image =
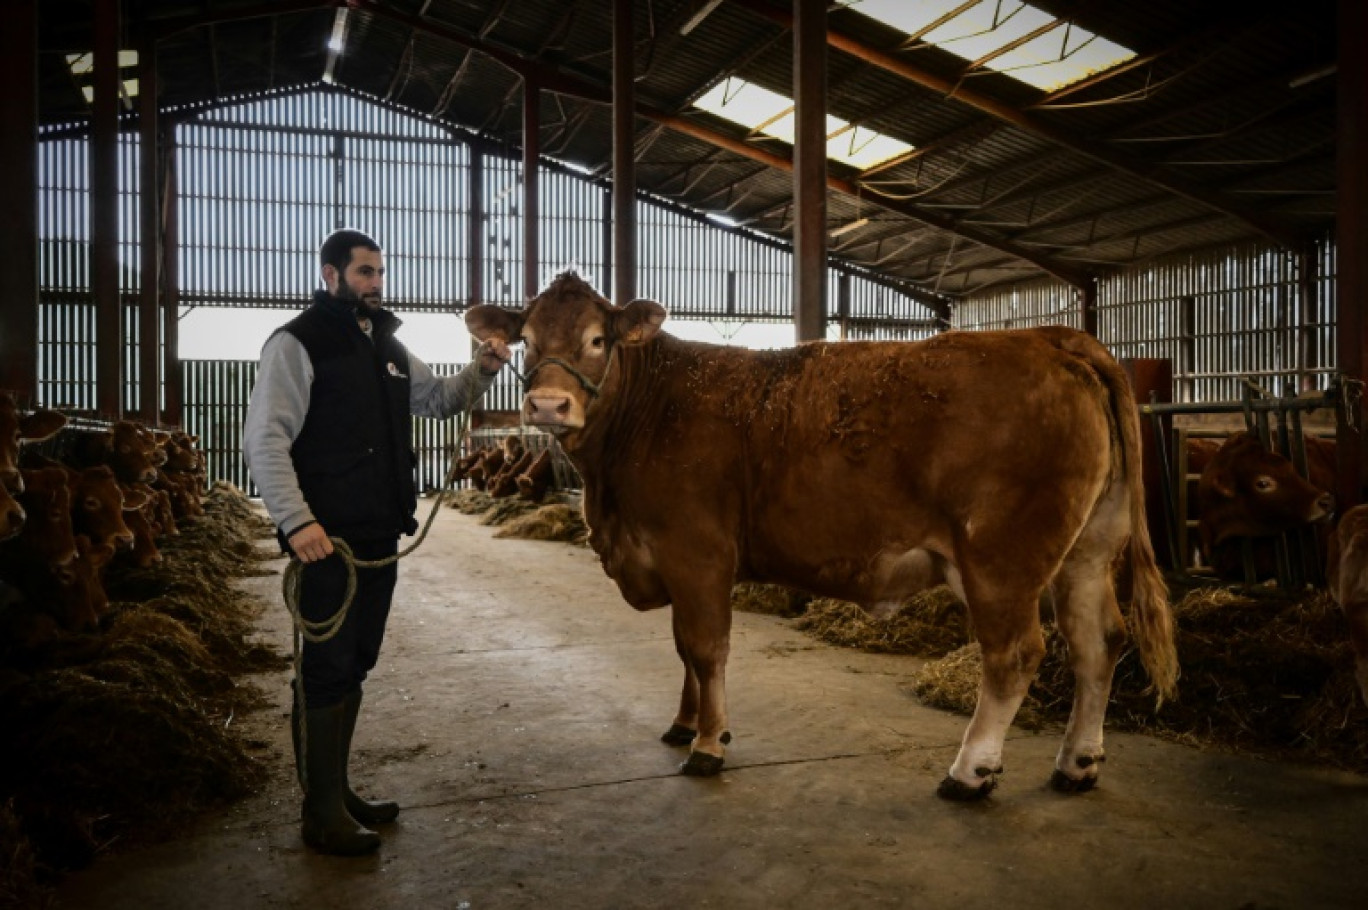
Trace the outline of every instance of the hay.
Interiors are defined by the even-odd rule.
[[[492,505],[480,516],[479,521],[482,525],[493,526],[499,526],[538,510],[543,505],[514,497],[506,497],[492,500]]]
[[[588,540],[588,529],[579,508],[563,504],[553,504],[538,507],[534,506],[534,511],[511,519],[494,533],[493,537],[551,541],[564,541],[583,545]]]
[[[963,606],[947,586],[938,586],[908,598],[897,612],[885,619],[876,618],[852,603],[824,598],[817,599],[808,604],[806,612],[796,623],[796,627],[825,642],[880,653],[910,654],[927,657],[940,657],[964,645],[969,638]]]
[[[1157,712],[1145,673],[1133,648],[1118,664],[1108,718],[1109,729],[1151,733],[1177,741],[1325,764],[1368,773],[1368,710],[1361,702],[1353,676],[1353,660],[1343,615],[1325,591],[1294,599],[1271,592],[1207,588],[1192,590],[1174,605],[1181,670],[1178,700],[1164,703]],[[1062,636],[1048,623],[1044,625],[1047,653],[1017,721],[1022,727],[1039,728],[1066,722],[1075,689]],[[977,645],[971,645],[923,668],[914,685],[915,693],[929,704],[966,714],[972,713],[981,665]]]
[[[261,560],[274,555],[255,546],[272,529],[239,491],[218,483],[206,498],[204,515],[183,525],[181,536],[164,540],[162,566],[145,571],[114,563],[105,582],[112,601],[98,633],[63,637],[31,651],[8,650],[0,667],[0,729],[6,730],[6,748],[0,751],[0,815],[0,845],[15,861],[0,879],[0,900],[12,893],[25,895],[22,906],[42,906],[44,891],[36,876],[81,866],[108,845],[150,842],[178,833],[203,809],[243,796],[264,783],[268,771],[236,733],[233,717],[267,704],[259,689],[234,680],[241,673],[284,668],[289,658],[252,639],[254,619],[265,606],[232,586],[232,579],[255,573]]]
[[[781,586],[748,582],[735,585],[731,593],[732,610],[788,617],[794,617],[802,614],[810,599],[805,595]]]
[[[32,844],[24,832],[12,800],[0,805],[0,907],[29,908],[33,910],[51,910],[57,906],[55,892],[39,882],[44,871],[39,864]]]
[[[448,497],[446,501],[448,505],[464,514],[473,515],[481,514],[488,510],[494,502],[493,498],[483,491],[471,488],[458,491]]]

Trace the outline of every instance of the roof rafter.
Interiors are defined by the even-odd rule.
[[[401,22],[487,55],[525,78],[534,78],[543,89],[603,103],[612,103],[608,87],[526,58],[456,29],[394,10],[373,0],[348,0],[353,9]],[[940,213],[870,190],[844,178],[828,175],[827,188],[868,201],[981,245],[992,247],[1025,260],[1071,284],[1082,286],[1092,280],[1086,272],[1001,239],[987,232],[966,226]],[[786,172],[792,172],[791,158],[757,148],[744,140],[722,133],[702,124],[639,102],[635,111],[638,116]]]
[[[828,28],[828,44],[847,54],[984,112],[1030,134],[1076,152],[1244,222],[1259,233],[1283,246],[1297,248],[1302,240],[1299,234],[1280,222],[1177,175],[1167,173],[1158,165],[1073,134],[985,93],[959,85],[954,81],[902,60]],[[729,0],[734,4],[745,8],[790,31],[793,23],[792,12],[775,6],[768,0]]]

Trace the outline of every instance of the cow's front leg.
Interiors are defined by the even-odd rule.
[[[680,640],[678,613],[674,612],[674,635],[677,651],[684,666],[685,671],[679,709],[670,728],[661,737],[662,741],[668,744],[678,746],[689,746],[697,735],[699,703],[699,687],[698,678]]]
[[[727,725],[725,671],[729,650],[731,614],[728,584],[720,584],[701,590],[695,584],[673,598],[673,622],[676,646],[686,672],[679,713],[670,732],[679,731],[680,739],[689,732],[690,720],[696,718],[696,735],[692,736],[690,757],[679,768],[684,775],[709,776],[717,774],[723,766],[726,743],[730,741]]]

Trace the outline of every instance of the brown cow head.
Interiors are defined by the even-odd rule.
[[[69,481],[71,486],[73,527],[78,535],[85,535],[94,546],[108,545],[113,548],[127,548],[133,545],[133,534],[123,518],[123,513],[142,506],[147,498],[144,494],[134,491],[125,492],[118,483],[113,470],[109,466],[102,465],[79,470],[69,469]]]
[[[20,497],[28,516],[20,535],[26,551],[40,564],[51,568],[59,574],[68,572],[77,552],[71,516],[71,493],[65,468],[59,467],[23,470],[25,491]]]
[[[1199,482],[1199,528],[1206,551],[1229,538],[1271,536],[1308,524],[1329,519],[1334,507],[1334,496],[1313,486],[1301,477],[1288,459],[1264,449],[1256,436],[1246,433],[1229,437],[1206,466]]]
[[[9,392],[0,392],[0,485],[11,494],[23,493],[23,482],[19,467],[19,451],[22,443],[43,441],[56,434],[67,422],[67,418],[60,413],[40,408],[29,415],[21,415],[14,399]]]
[[[640,345],[654,338],[667,315],[663,306],[651,300],[636,300],[623,307],[613,305],[573,272],[562,273],[521,312],[482,304],[466,311],[466,324],[479,341],[497,336],[511,343],[522,342],[526,345],[524,364],[528,383],[522,409],[522,421],[561,435],[584,427],[589,407],[601,393],[600,386],[608,372],[616,346]]]

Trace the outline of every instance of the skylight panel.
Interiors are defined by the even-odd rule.
[[[790,98],[737,78],[728,78],[697,100],[695,107],[745,127],[753,132],[793,144],[795,136],[795,106]],[[872,130],[829,115],[826,119],[828,157],[862,170],[910,151],[913,146]]]
[[[850,8],[902,31],[910,38],[932,44],[973,63],[1010,76],[1047,92],[1060,88],[1135,57],[1133,51],[1018,0],[923,0],[913,3],[904,0],[850,0]]]

